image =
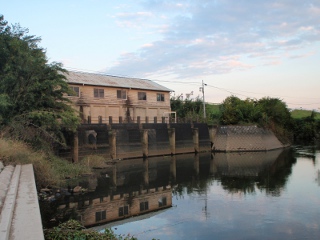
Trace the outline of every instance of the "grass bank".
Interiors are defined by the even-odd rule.
[[[35,151],[29,146],[22,142],[11,140],[4,139],[0,138],[0,159],[5,165],[29,164],[33,164],[36,180],[37,187],[47,187],[45,186],[59,187],[61,182],[68,178],[75,178],[81,175],[91,173],[91,168],[89,164],[73,164],[54,155],[53,153],[41,151]]]

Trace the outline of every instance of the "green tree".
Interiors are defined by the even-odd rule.
[[[248,98],[246,100],[242,100],[235,96],[231,96],[226,98],[220,106],[221,116],[220,121],[221,123],[226,125],[231,124],[236,124],[255,123],[261,118],[261,114],[259,106],[258,106],[256,101]]]
[[[172,111],[176,111],[177,117],[181,119],[185,119],[186,118],[194,120],[201,118],[202,118],[203,114],[203,104],[202,100],[198,97],[195,99],[188,99],[182,100],[180,96],[178,97],[173,97],[170,99],[171,109]]]
[[[265,124],[271,127],[274,125],[279,126],[285,129],[289,130],[292,126],[292,118],[289,110],[287,107],[286,103],[285,103],[281,100],[277,98],[272,98],[266,97],[259,100],[258,103],[259,106],[263,116],[263,120]]]
[[[22,28],[17,24],[10,27],[1,15],[0,17],[0,119],[1,129],[21,139],[27,140],[38,146],[45,139],[50,142],[54,141],[63,142],[63,131],[75,131],[79,123],[79,119],[76,112],[73,109],[69,101],[65,96],[72,93],[66,81],[65,72],[60,63],[48,63],[44,49],[38,45],[41,39],[28,34],[28,29]]]

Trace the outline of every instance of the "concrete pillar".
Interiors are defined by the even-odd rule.
[[[174,154],[171,158],[170,169],[170,171],[172,178],[173,181],[176,181],[176,157]]]
[[[137,123],[140,124],[141,123],[141,119],[140,116],[137,116]]]
[[[115,159],[117,154],[116,151],[116,131],[114,130],[109,130],[108,133],[109,143],[109,147],[110,155],[111,159]]]
[[[174,155],[176,152],[176,148],[175,133],[175,128],[168,128],[169,143],[170,145],[171,154]]]
[[[148,129],[141,129],[140,132],[141,139],[142,149],[143,158],[149,157],[148,156]]]
[[[154,123],[157,123],[157,117],[154,117]]]
[[[145,186],[148,186],[149,184],[149,173],[148,169],[149,167],[149,163],[148,158],[144,158],[143,162],[144,164],[144,182]]]
[[[209,134],[211,145],[211,150],[213,151],[215,147],[214,146],[214,138],[216,134],[217,130],[217,126],[209,125],[208,126]]]
[[[79,159],[79,145],[78,132],[76,132],[74,133],[73,144],[73,155],[72,159],[74,163],[78,163]]]
[[[149,117],[147,115],[145,118],[145,123],[149,123]]]
[[[199,158],[199,154],[196,154],[194,160],[194,170],[197,177],[199,174],[199,160],[200,162]]]
[[[194,145],[195,153],[198,153],[199,151],[199,132],[198,128],[192,128],[193,137],[193,141]]]

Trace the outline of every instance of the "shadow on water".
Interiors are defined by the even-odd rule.
[[[188,154],[140,159],[123,160],[110,165],[107,169],[96,170],[96,175],[70,182],[69,190],[57,192],[51,201],[40,201],[43,223],[44,227],[52,227],[71,218],[81,221],[84,226],[94,226],[124,219],[134,221],[133,216],[149,216],[160,212],[172,206],[172,198],[182,196],[186,193],[205,193],[214,181],[218,181],[226,192],[233,193],[254,194],[256,190],[263,191],[268,195],[280,196],[290,174],[292,166],[295,162],[291,149],[262,152],[230,153],[213,153]],[[78,185],[87,189],[85,193],[75,193],[70,190]]]

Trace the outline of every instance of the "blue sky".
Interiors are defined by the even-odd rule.
[[[93,72],[101,72],[112,75],[145,78],[155,81],[175,91],[175,96],[184,95],[193,92],[192,98],[202,95],[199,91],[202,80],[207,84],[205,88],[205,101],[219,103],[232,94],[243,99],[247,97],[259,99],[266,96],[277,97],[285,101],[290,108],[320,109],[320,0],[283,0],[279,1],[269,0],[186,0],[182,1],[170,0],[119,0],[115,1],[97,0],[57,0],[53,1],[37,0],[11,0],[1,2],[0,12],[10,24],[19,23],[23,27],[29,28],[29,33],[43,38],[40,45],[46,49],[49,61],[63,62],[65,68]]]

